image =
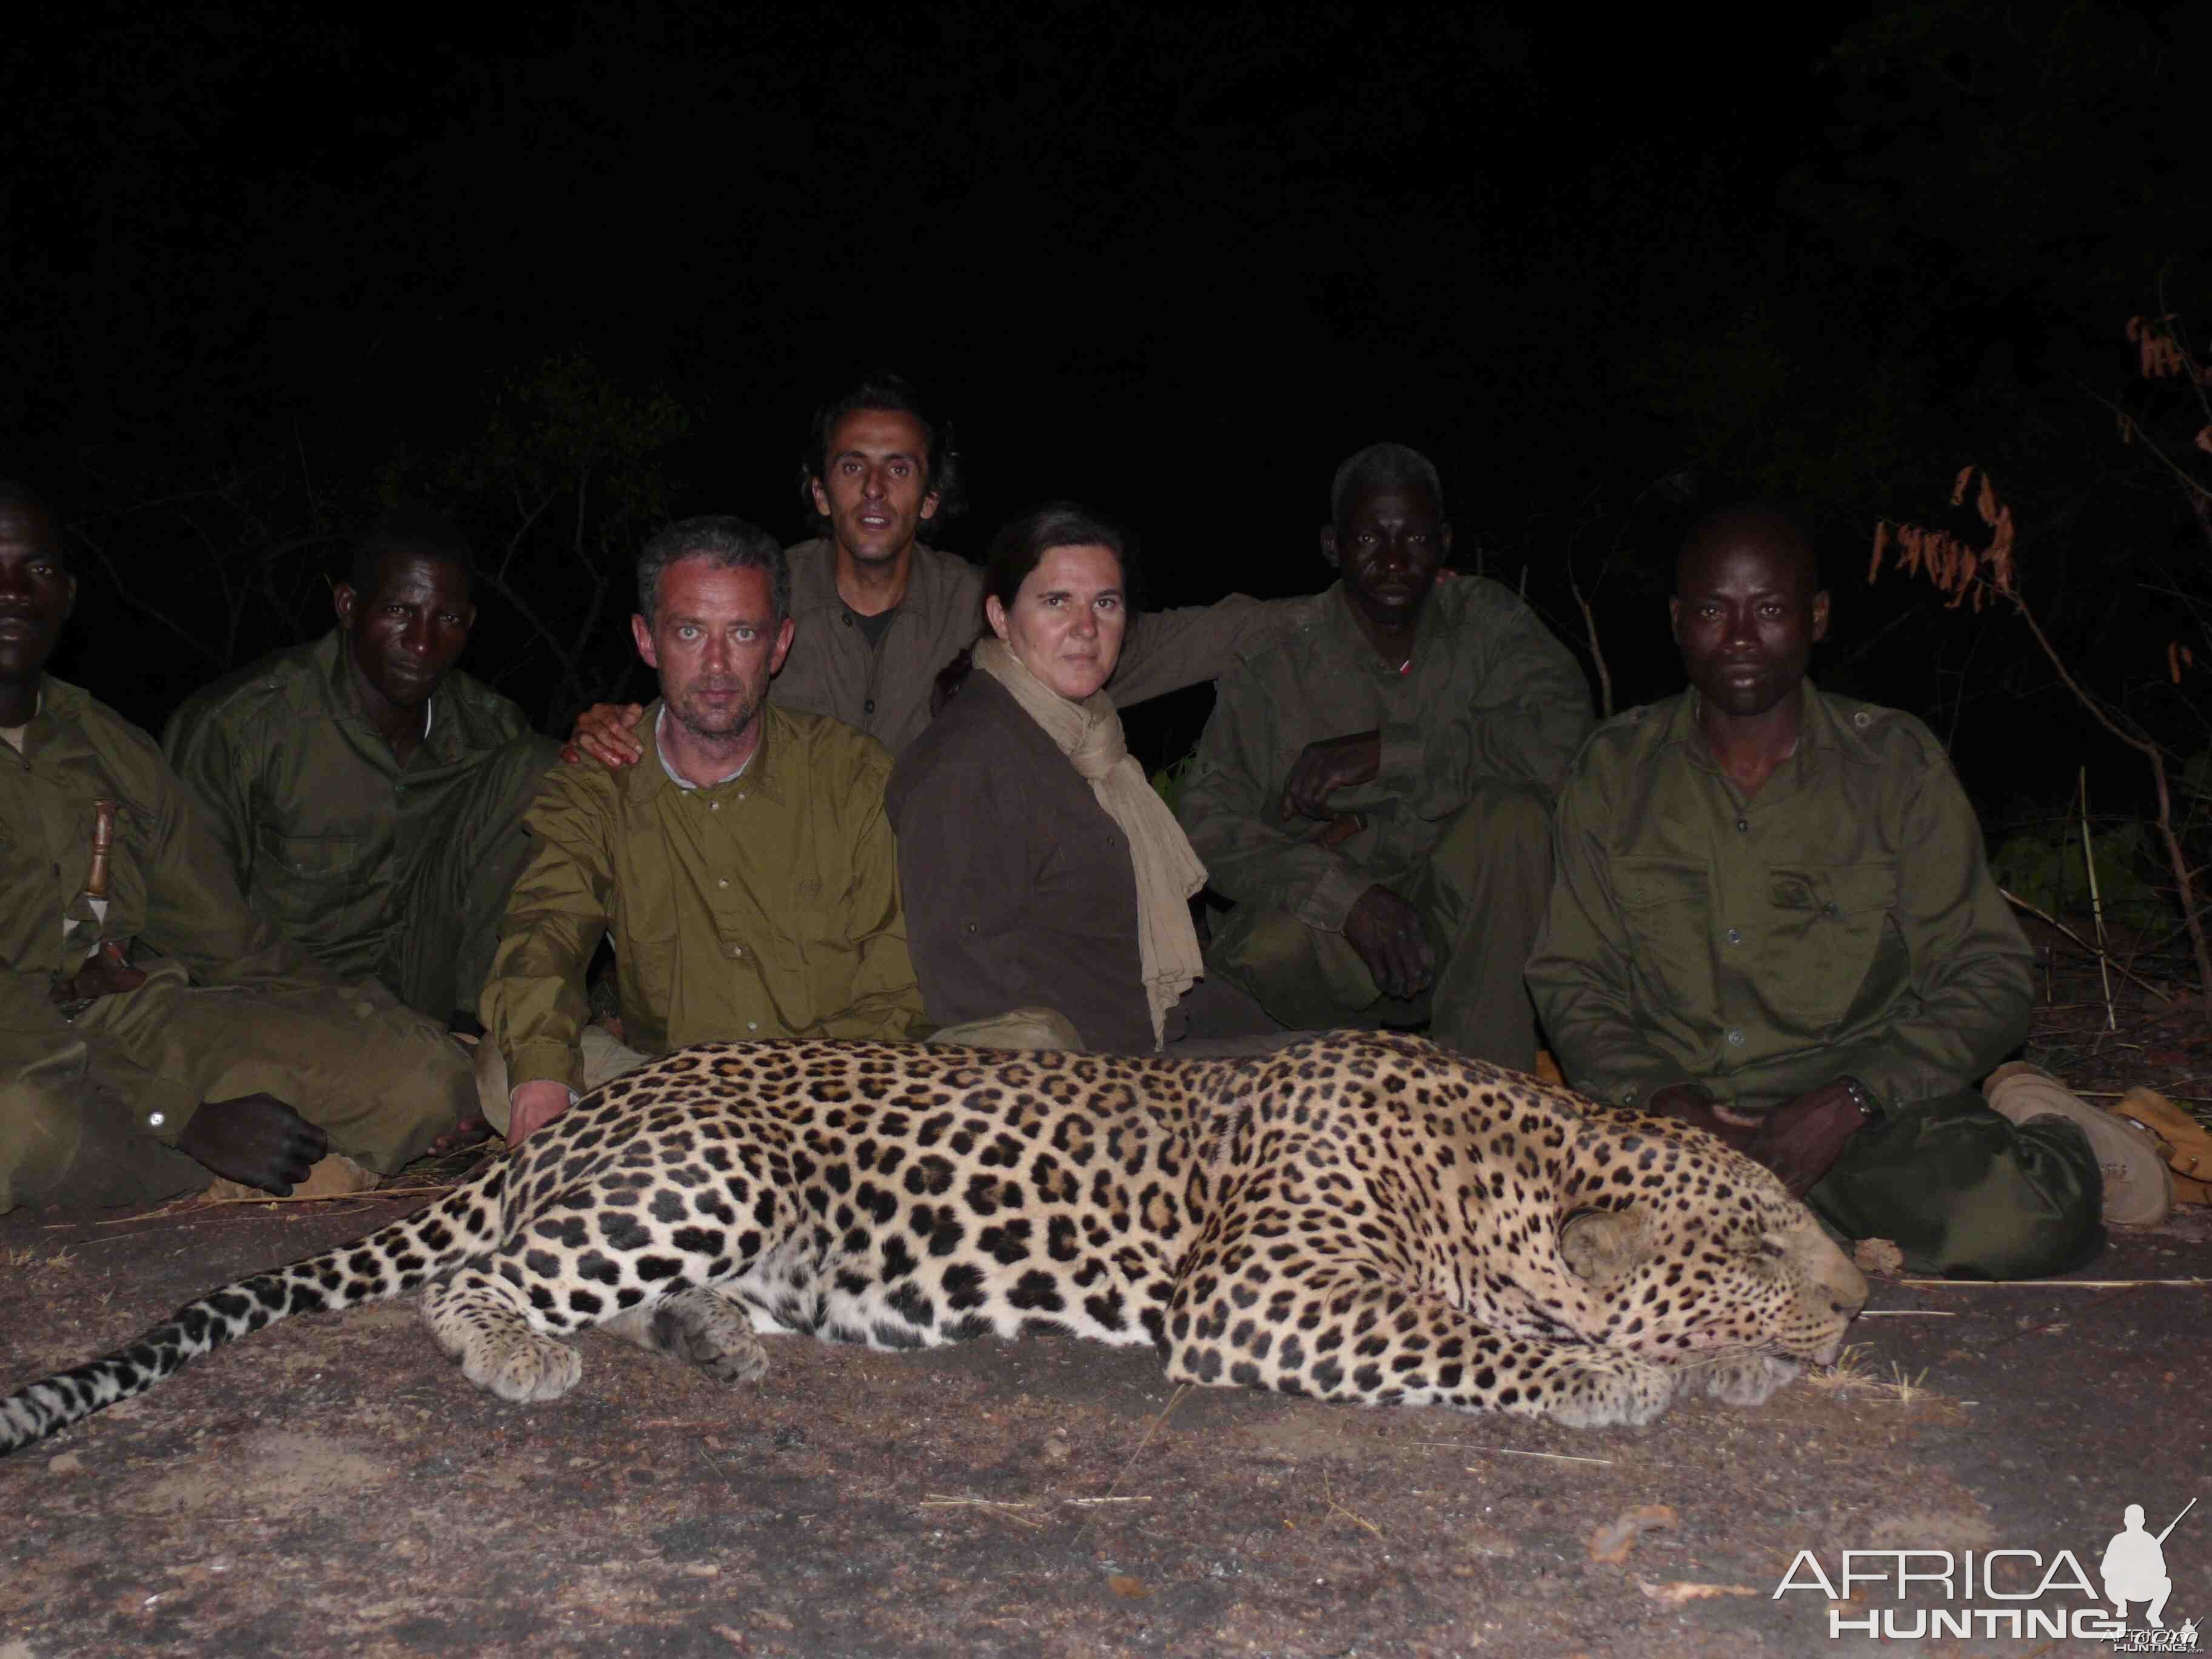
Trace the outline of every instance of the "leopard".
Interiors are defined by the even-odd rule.
[[[769,1368],[764,1337],[785,1332],[891,1350],[1049,1331],[1157,1350],[1170,1380],[1369,1405],[1433,1404],[1591,1427],[1647,1424],[1696,1387],[1732,1405],[1759,1405],[1808,1364],[1832,1364],[1868,1293],[1867,1280],[1775,1175],[1694,1126],[1609,1105],[1405,1035],[1341,1031],[1244,1058],[1184,1059],[819,1039],[688,1047],[611,1080],[436,1200],[362,1237],[202,1296],[114,1353],[30,1384],[0,1402],[0,1454],[17,1450],[158,1383],[215,1348],[297,1314],[343,1310],[417,1291],[428,1332],[471,1382],[518,1403],[556,1400],[582,1375],[575,1337],[596,1328],[731,1385],[757,1381]]]

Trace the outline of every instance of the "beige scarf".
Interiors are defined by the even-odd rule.
[[[1127,839],[1136,884],[1140,967],[1157,1041],[1163,1036],[1166,1012],[1204,970],[1188,902],[1206,879],[1206,872],[1164,801],[1152,787],[1139,763],[1127,753],[1121,722],[1109,696],[1102,690],[1079,704],[1064,698],[1031,673],[1001,641],[986,637],[973,648],[973,665],[1000,683],[1066,756]]]

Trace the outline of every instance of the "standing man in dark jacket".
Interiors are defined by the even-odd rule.
[[[355,537],[349,577],[334,586],[337,628],[314,644],[279,652],[189,699],[167,722],[164,746],[171,764],[192,790],[252,908],[337,975],[377,978],[410,1006],[439,1019],[475,1008],[495,948],[507,894],[530,850],[520,820],[558,746],[532,732],[518,707],[455,667],[475,619],[469,550],[458,529],[422,508],[400,507]]]

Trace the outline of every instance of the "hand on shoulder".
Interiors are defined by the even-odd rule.
[[[636,763],[642,757],[643,746],[632,730],[643,715],[644,706],[636,704],[619,705],[595,703],[580,714],[568,743],[562,748],[562,761],[569,765],[581,764],[586,756],[611,769],[618,769]]]

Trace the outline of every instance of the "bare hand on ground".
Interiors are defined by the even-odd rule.
[[[1828,1172],[1850,1139],[1868,1121],[1850,1087],[1840,1080],[1811,1091],[1778,1109],[1758,1127],[1742,1151],[1780,1177],[1793,1196],[1802,1198]]]
[[[328,1153],[328,1139],[324,1129],[306,1121],[292,1107],[268,1094],[257,1093],[227,1100],[204,1102],[189,1119],[177,1142],[177,1148],[216,1174],[283,1197],[289,1194],[295,1185],[305,1181],[311,1168]]]
[[[1307,745],[1291,768],[1285,782],[1280,815],[1325,819],[1332,815],[1327,799],[1335,790],[1372,781],[1380,774],[1381,734],[1377,730],[1314,742]]]
[[[570,739],[562,750],[562,759],[568,764],[580,764],[586,755],[611,769],[619,769],[637,762],[643,755],[643,746],[629,729],[641,718],[644,706],[594,703],[580,714]]]
[[[510,1146],[517,1145],[565,1112],[570,1104],[567,1085],[556,1081],[540,1080],[519,1085],[511,1091],[509,1124],[506,1137]]]
[[[1384,994],[1402,1000],[1411,999],[1431,985],[1437,957],[1425,937],[1419,912],[1402,897],[1378,884],[1369,887],[1346,916],[1343,934],[1358,952]]]

